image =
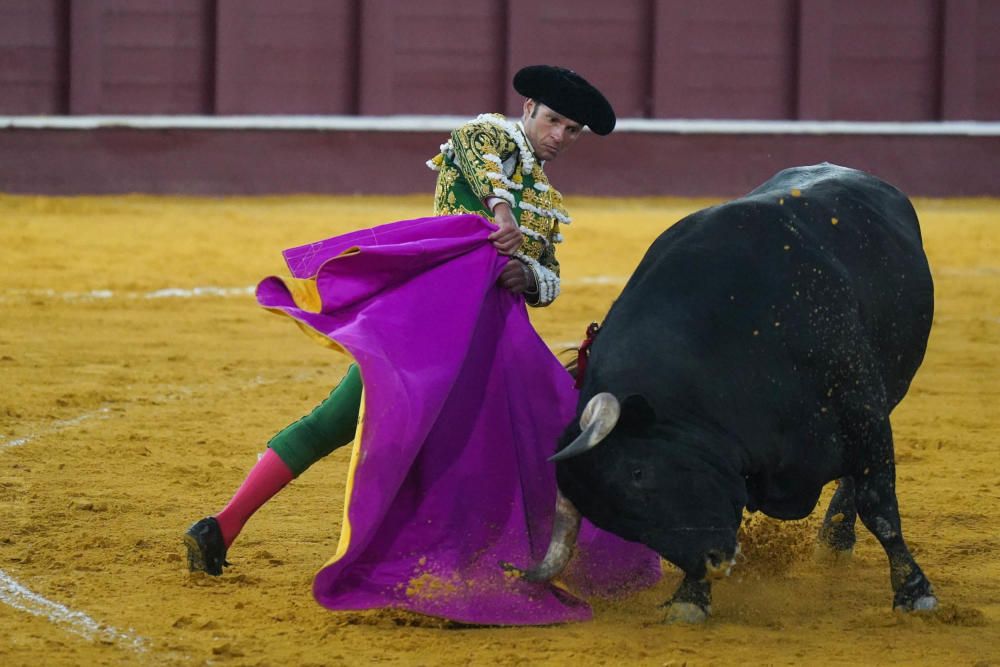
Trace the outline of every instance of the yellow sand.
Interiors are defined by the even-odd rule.
[[[937,286],[937,313],[926,362],[895,417],[899,495],[907,538],[942,600],[943,611],[923,618],[892,613],[886,558],[872,536],[861,531],[854,560],[830,564],[812,558],[817,518],[780,525],[755,518],[743,539],[749,559],[715,589],[713,620],[701,627],[664,626],[658,604],[670,595],[680,576],[671,566],[657,588],[625,600],[596,602],[593,623],[541,628],[466,628],[384,612],[331,613],[311,600],[312,573],[334,552],[341,518],[346,449],[319,463],[255,516],[229,555],[234,564],[221,579],[187,573],[179,537],[190,522],[224,505],[273,432],[315,405],[345,370],[344,359],[309,342],[294,326],[257,308],[249,294],[148,297],[164,288],[243,288],[282,268],[280,249],[365,226],[427,214],[427,197],[211,199],[134,197],[71,198],[0,197],[0,378],[0,665],[178,664],[287,665],[350,664],[643,664],[998,664],[1000,660],[1000,314],[1000,202],[974,200],[917,202]],[[587,323],[602,316],[653,237],[679,217],[709,202],[690,200],[571,200],[575,219],[560,250],[565,279],[563,295],[552,308],[531,314],[543,337],[557,350],[581,339]],[[59,617],[52,602],[107,626],[87,631],[79,615]],[[12,591],[18,583],[40,599]]]

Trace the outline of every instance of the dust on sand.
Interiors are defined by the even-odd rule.
[[[342,509],[346,450],[320,462],[256,515],[230,553],[233,566],[220,579],[187,573],[179,536],[190,522],[221,507],[275,430],[312,408],[346,370],[344,360],[311,343],[286,322],[257,309],[247,288],[263,275],[282,272],[280,249],[358,228],[427,214],[427,197],[203,199],[134,197],[107,198],[0,197],[0,291],[2,395],[0,414],[0,663],[5,665],[176,664],[289,665],[383,663],[412,664],[997,664],[1000,660],[1000,458],[997,454],[1000,410],[1000,203],[974,200],[917,202],[936,282],[937,310],[927,358],[908,396],[895,413],[899,493],[906,535],[943,603],[938,614],[907,616],[892,613],[886,559],[874,539],[862,530],[853,559],[830,564],[812,558],[818,516],[785,525],[753,517],[743,535],[746,561],[715,588],[713,619],[701,627],[664,626],[660,607],[681,578],[670,565],[660,586],[625,599],[595,601],[593,622],[556,627],[472,628],[388,612],[331,613],[311,600],[311,576],[335,550]],[[590,320],[601,318],[649,243],[665,226],[708,202],[676,199],[604,200],[572,198],[575,220],[560,251],[565,279],[563,296],[550,308],[531,313],[538,329],[555,351],[578,342]]]

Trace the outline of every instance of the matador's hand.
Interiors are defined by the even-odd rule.
[[[535,277],[529,267],[522,262],[517,260],[511,260],[502,269],[497,281],[499,286],[516,294],[524,293],[526,292],[531,293],[536,291]]]
[[[499,229],[490,234],[488,238],[500,254],[509,256],[517,250],[523,241],[523,237],[511,210],[510,206],[506,203],[499,203],[494,210],[494,219]]]

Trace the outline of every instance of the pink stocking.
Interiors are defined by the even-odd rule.
[[[292,471],[272,449],[268,448],[263,456],[251,470],[247,477],[227,505],[215,517],[219,524],[226,547],[228,548],[239,534],[248,520],[258,509],[275,495],[294,478]]]

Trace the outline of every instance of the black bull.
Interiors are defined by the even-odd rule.
[[[668,620],[700,621],[710,612],[710,575],[727,574],[738,550],[737,533],[744,508],[781,519],[801,519],[813,511],[825,483],[841,479],[820,533],[821,542],[835,551],[851,551],[857,515],[881,543],[889,559],[895,608],[930,609],[937,605],[931,586],[904,543],[897,504],[890,412],[902,399],[924,355],[933,314],[933,286],[914,209],[901,191],[870,175],[832,164],[786,169],[744,197],[689,215],[655,240],[609,312],[591,348],[579,403],[580,423],[569,425],[559,444],[557,480],[562,495],[552,547],[545,561],[526,576],[546,579],[559,570],[581,514],[601,528],[650,547],[683,570],[685,578],[671,600]]]

